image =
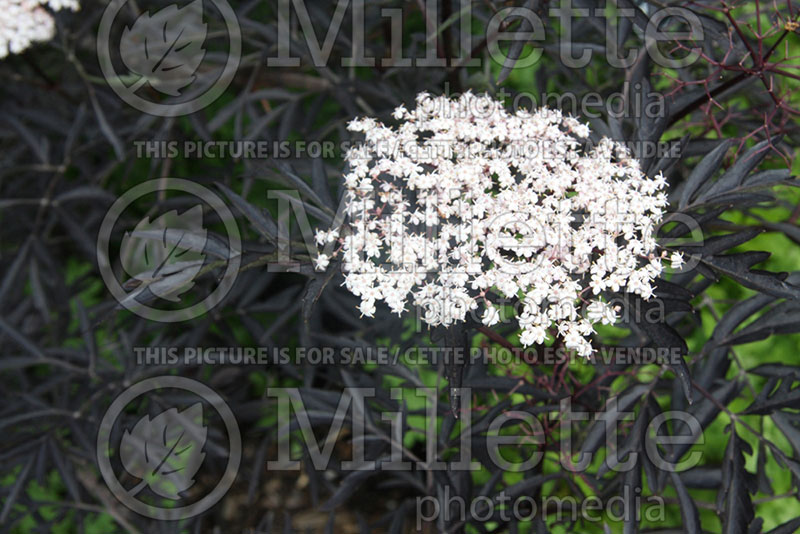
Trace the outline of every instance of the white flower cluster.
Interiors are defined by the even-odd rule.
[[[617,320],[615,310],[603,298],[603,291],[627,291],[649,299],[653,293],[653,280],[663,271],[653,234],[667,203],[664,177],[647,178],[625,147],[605,138],[593,149],[582,148],[590,132],[586,124],[548,108],[510,113],[494,98],[467,93],[458,100],[419,94],[414,111],[399,106],[393,116],[400,123],[395,129],[368,117],[350,122],[349,130],[365,134],[365,144],[347,153],[350,170],[346,175],[348,232],[319,231],[317,244],[340,243],[346,287],[361,299],[361,314],[372,317],[380,300],[396,313],[404,312],[407,300],[424,310],[424,321],[431,325],[450,325],[483,306],[482,321],[486,326],[499,322],[502,310],[490,301],[492,293],[519,300],[517,319],[521,329],[520,342],[525,346],[544,342],[553,326],[568,348],[586,357],[593,351],[589,340],[595,323],[611,324]],[[316,267],[326,268],[330,256],[320,254]]]
[[[10,54],[18,54],[28,48],[33,43],[51,40],[55,32],[55,21],[46,8],[56,11],[63,9],[78,10],[79,6],[77,0],[0,0],[0,60]]]

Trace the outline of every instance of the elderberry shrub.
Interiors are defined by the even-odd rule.
[[[800,477],[800,315],[797,72],[800,5],[795,1],[599,2],[310,2],[81,2],[0,0],[0,432],[0,526],[11,532],[610,532],[795,532],[800,526],[796,496]],[[165,377],[207,387],[223,402],[197,402],[187,391],[163,386]],[[241,439],[241,461],[233,477],[224,474],[236,455],[218,407],[225,405]],[[162,318],[187,305],[199,310],[191,320],[160,322],[141,310],[158,308]],[[156,188],[130,203],[110,227],[107,216],[141,186]],[[163,385],[134,399],[125,396],[152,379]],[[110,429],[103,423],[118,399],[128,399]],[[216,99],[180,107],[217,84]],[[203,501],[222,481],[231,483],[213,504]],[[200,304],[227,282],[225,296]]]

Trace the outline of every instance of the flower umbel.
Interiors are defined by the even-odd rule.
[[[450,326],[481,306],[484,325],[499,322],[500,311],[492,302],[493,295],[519,299],[517,318],[521,329],[520,342],[526,346],[542,342],[555,330],[569,348],[586,357],[593,352],[589,340],[596,322],[610,324],[616,320],[616,313],[603,299],[606,292],[626,291],[649,299],[653,293],[652,282],[663,270],[653,233],[667,203],[664,176],[647,177],[625,147],[606,138],[586,149],[589,128],[576,119],[547,108],[510,113],[494,98],[467,93],[456,100],[422,93],[412,111],[399,106],[392,115],[398,124],[394,129],[368,117],[351,121],[348,129],[365,134],[364,145],[347,153],[350,170],[345,176],[349,230],[341,236],[321,230],[316,239],[321,244],[335,239],[340,243],[346,287],[362,300],[360,311],[370,317],[381,300],[394,312],[402,314],[409,300],[424,310],[423,319],[429,324]]]
[[[46,8],[55,11],[63,9],[78,10],[79,6],[77,0],[0,0],[0,60],[10,54],[19,54],[34,43],[51,40],[55,32],[55,21]]]

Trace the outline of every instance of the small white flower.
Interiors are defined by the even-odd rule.
[[[564,340],[565,346],[583,356],[591,355],[592,324],[615,324],[617,312],[599,299],[603,291],[627,291],[649,299],[653,294],[653,280],[661,274],[663,260],[655,255],[654,230],[662,219],[666,201],[664,176],[647,177],[625,146],[605,138],[589,150],[580,141],[591,133],[586,124],[548,108],[510,114],[493,98],[467,93],[456,99],[419,94],[414,108],[397,107],[392,115],[400,124],[392,129],[371,118],[355,119],[348,129],[364,134],[364,146],[347,152],[349,168],[345,181],[350,232],[343,238],[329,232],[317,232],[316,240],[321,245],[340,240],[346,288],[361,298],[360,313],[372,317],[378,300],[386,303],[393,312],[402,313],[408,300],[424,310],[423,320],[433,326],[462,322],[489,290],[509,298],[520,298],[520,343],[525,346],[544,343],[552,326]],[[499,310],[489,304],[481,317],[485,326],[499,322]],[[585,318],[578,312],[584,301],[588,304]]]
[[[601,322],[602,324],[609,325],[614,324],[618,319],[614,309],[612,307],[601,301],[593,301],[587,308],[586,318],[593,323]]]
[[[328,266],[330,262],[330,258],[324,254],[319,254],[315,261],[315,266],[316,270],[320,271],[324,271]]]
[[[487,326],[492,326],[498,323],[500,319],[500,315],[498,311],[494,306],[488,305],[482,317],[482,323]]]
[[[362,301],[358,308],[362,315],[369,317],[373,317],[376,310],[375,301],[370,299]]]
[[[536,326],[531,328],[527,328],[523,330],[520,336],[520,343],[527,347],[536,344],[544,343],[547,337],[547,333],[545,328],[541,326]]]
[[[682,253],[678,252],[673,252],[670,259],[671,261],[671,268],[675,270],[680,270],[682,266],[683,266],[685,262]]]

